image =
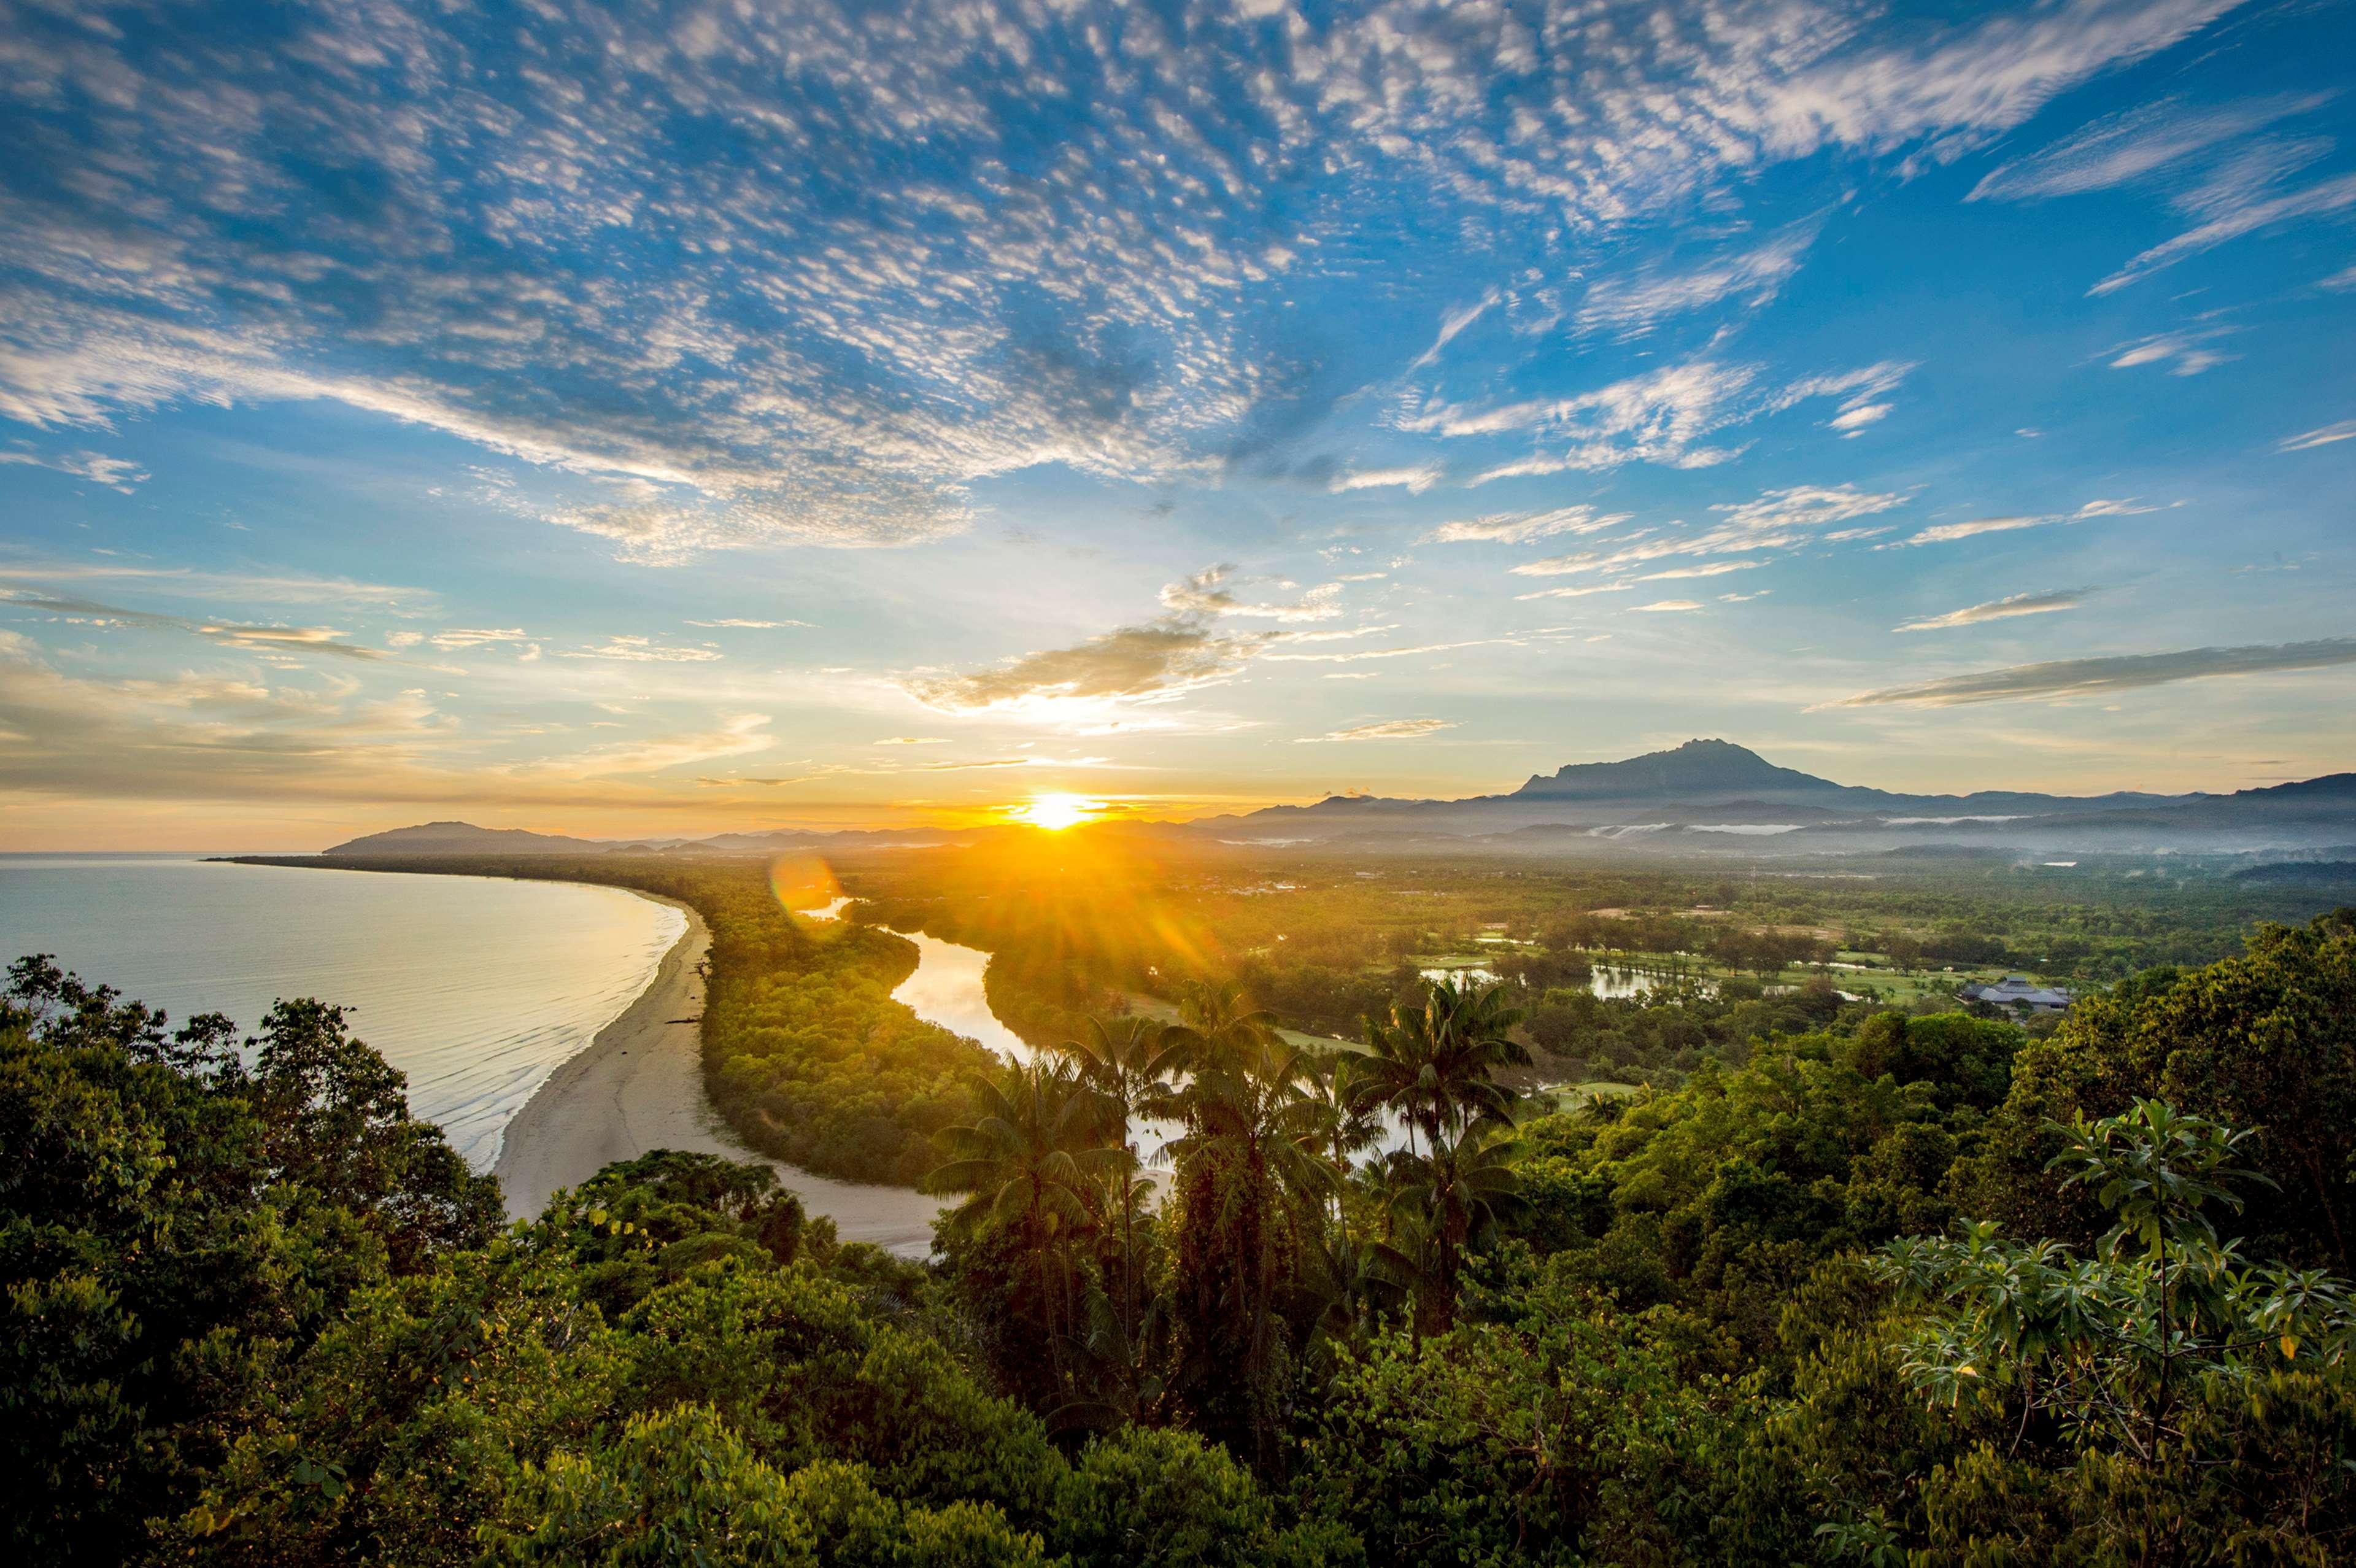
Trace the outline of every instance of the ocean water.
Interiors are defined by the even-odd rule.
[[[183,1018],[195,1012],[223,1012],[250,1033],[277,998],[310,996],[348,1006],[352,1029],[407,1075],[412,1112],[438,1122],[477,1170],[491,1168],[507,1122],[558,1066],[578,1051],[641,993],[686,925],[681,912],[619,889],[551,882],[226,865],[165,855],[0,855],[0,963],[30,952],[50,952],[63,967]]]

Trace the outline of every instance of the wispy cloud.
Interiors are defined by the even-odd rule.
[[[2356,206],[2356,174],[2347,174],[2279,195],[2260,195],[2258,188],[2240,192],[2209,220],[2136,256],[2123,267],[2095,284],[2088,292],[2094,296],[2112,293],[2191,256],[2254,232],[2305,218],[2340,213]]]
[[[2031,155],[2002,165],[1980,180],[1966,199],[2040,200],[2141,183],[2160,173],[2179,167],[2198,155],[2246,136],[2285,117],[2311,111],[2328,102],[2329,94],[2276,97],[2198,108],[2173,98],[2106,116]]]
[[[2151,654],[2075,659],[2006,668],[1863,693],[1826,705],[1839,707],[1880,705],[1949,706],[2028,699],[2094,695],[2214,677],[2258,675],[2356,664],[2356,637],[2283,644],[2197,649]]]
[[[1708,468],[1734,460],[1739,451],[1712,442],[1720,434],[1815,400],[1834,399],[1845,413],[1885,402],[1912,367],[1894,361],[1777,383],[1766,379],[1762,366],[1699,359],[1619,381],[1595,391],[1560,398],[1526,400],[1475,408],[1431,401],[1399,416],[1401,428],[1454,439],[1529,434],[1540,443],[1531,454],[1475,473],[1471,484],[1567,472],[1609,469],[1637,461],[1683,468]]]
[[[2276,450],[2283,454],[2313,449],[2356,437],[2356,419],[2320,427],[2285,438],[2277,444]]]
[[[2171,374],[2180,377],[2196,375],[2237,358],[2205,346],[2236,330],[2231,328],[2211,328],[2197,331],[2170,333],[2148,337],[2120,347],[2109,363],[2113,369],[2129,369],[2154,364],[2168,364]]]
[[[814,623],[797,619],[758,619],[732,618],[717,619],[689,619],[686,624],[703,628],[752,629],[774,629],[787,628],[810,628]]]
[[[1342,585],[1337,581],[1306,591],[1295,602],[1251,603],[1241,601],[1226,585],[1237,569],[1229,564],[1216,564],[1161,589],[1161,602],[1175,614],[1196,616],[1231,616],[1289,622],[1316,622],[1336,618],[1342,612]]]
[[[1698,610],[1704,607],[1700,602],[1687,599],[1667,599],[1630,607],[1639,613],[1676,613]]]
[[[1868,491],[1844,485],[1789,487],[1764,492],[1746,502],[1713,504],[1718,520],[1706,527],[1688,528],[1681,521],[1637,531],[1597,547],[1518,564],[1507,569],[1513,575],[1529,576],[1587,575],[1608,575],[1674,557],[1744,554],[1796,548],[1825,537],[1817,532],[1832,524],[1880,514],[1903,505],[1909,499],[1903,493]],[[1721,564],[1719,573],[1740,568]]]
[[[1811,221],[1794,227],[1764,243],[1685,269],[1653,268],[1631,276],[1601,280],[1590,286],[1575,317],[1582,331],[1615,331],[1628,337],[1644,336],[1662,319],[1735,298],[1752,310],[1767,305],[1799,267],[1816,233],[1817,223]]]
[[[1585,534],[1603,531],[1632,520],[1630,513],[1600,513],[1592,506],[1581,504],[1537,511],[1494,513],[1471,519],[1445,521],[1424,536],[1425,543],[1472,542],[1521,543],[1562,534]]]
[[[1420,494],[1439,482],[1445,471],[1438,463],[1364,469],[1346,469],[1335,474],[1327,483],[1328,491],[1338,494],[1365,489],[1395,488],[1406,489],[1412,494]]]
[[[346,642],[344,632],[329,628],[246,625],[198,619],[133,609],[73,596],[47,595],[28,590],[0,588],[0,605],[51,613],[83,624],[127,626],[184,632],[246,651],[318,655],[367,661],[384,660],[390,656],[383,650]]]
[[[1950,542],[1976,536],[2103,518],[2141,515],[2160,510],[2158,506],[2133,499],[2097,499],[2086,502],[2073,512],[1992,516],[1930,527],[1903,539],[1876,548],[1888,549]]]
[[[1455,727],[1455,722],[1434,718],[1412,718],[1368,723],[1339,730],[1322,736],[1299,737],[1300,743],[1315,743],[1419,738]]]
[[[134,462],[84,450],[60,454],[44,454],[28,450],[0,449],[0,465],[30,466],[50,469],[129,494],[151,477]]]
[[[1915,632],[1951,628],[2021,617],[2069,610],[2080,607],[2093,590],[2074,588],[2062,590],[2018,594],[1901,624],[1892,629],[1899,632]]]
[[[723,659],[723,655],[713,649],[659,644],[644,636],[613,635],[603,645],[563,650],[562,658],[650,663],[711,662]]]

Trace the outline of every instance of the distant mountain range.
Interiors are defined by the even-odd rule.
[[[1719,856],[1882,853],[1944,845],[2028,853],[2278,853],[2300,857],[2356,846],[2356,772],[2225,794],[2061,796],[2019,791],[1910,795],[1845,784],[1770,763],[1751,749],[1719,739],[1694,739],[1674,748],[1614,762],[1570,765],[1530,779],[1512,793],[1449,800],[1334,796],[1306,807],[1282,807],[1185,823],[1117,823],[1100,830],[1244,845],[1408,846],[1419,841],[1549,854],[1654,852]],[[437,822],[357,838],[325,853],[339,856],[638,853],[773,854],[794,848],[879,847],[973,842],[1028,828],[739,832],[696,840],[608,842]]]
[[[2344,773],[2228,795],[2123,792],[2083,798],[2017,791],[1915,795],[1843,784],[1771,763],[1746,747],[1721,740],[1695,739],[1671,749],[1615,762],[1575,765],[1532,777],[1513,793],[1444,801],[1335,796],[1311,806],[1273,808],[1216,822],[1229,837],[1330,841],[1399,835],[1554,841],[1582,837],[1602,843],[1674,847],[1684,853],[1865,851],[1939,843],[2029,849],[2104,851],[2308,851],[2356,842],[2356,773]]]

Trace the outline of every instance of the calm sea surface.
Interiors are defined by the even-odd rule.
[[[582,1048],[644,989],[686,923],[681,912],[617,889],[557,883],[210,864],[187,856],[0,855],[0,963],[29,952],[51,952],[67,970],[168,1011],[176,1022],[195,1012],[223,1012],[250,1032],[276,998],[311,996],[348,1006],[354,1030],[408,1076],[412,1112],[437,1121],[477,1169],[494,1164],[506,1123],[557,1066]]]

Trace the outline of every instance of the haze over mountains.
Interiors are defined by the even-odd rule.
[[[1674,748],[1614,762],[1573,765],[1531,778],[1514,792],[1446,801],[1337,795],[1306,807],[1282,807],[1185,823],[1108,822],[1100,830],[1242,845],[1448,846],[1559,854],[1637,851],[1740,857],[1871,854],[1940,846],[2058,854],[2211,853],[2308,856],[2356,845],[2356,772],[2225,794],[2061,796],[2015,790],[1927,795],[1850,786],[1771,763],[1748,748],[1719,739],[1695,739]],[[344,857],[637,852],[750,854],[799,847],[890,847],[965,843],[1026,830],[1011,827],[733,832],[702,839],[596,841],[443,822],[364,836],[325,852]]]

